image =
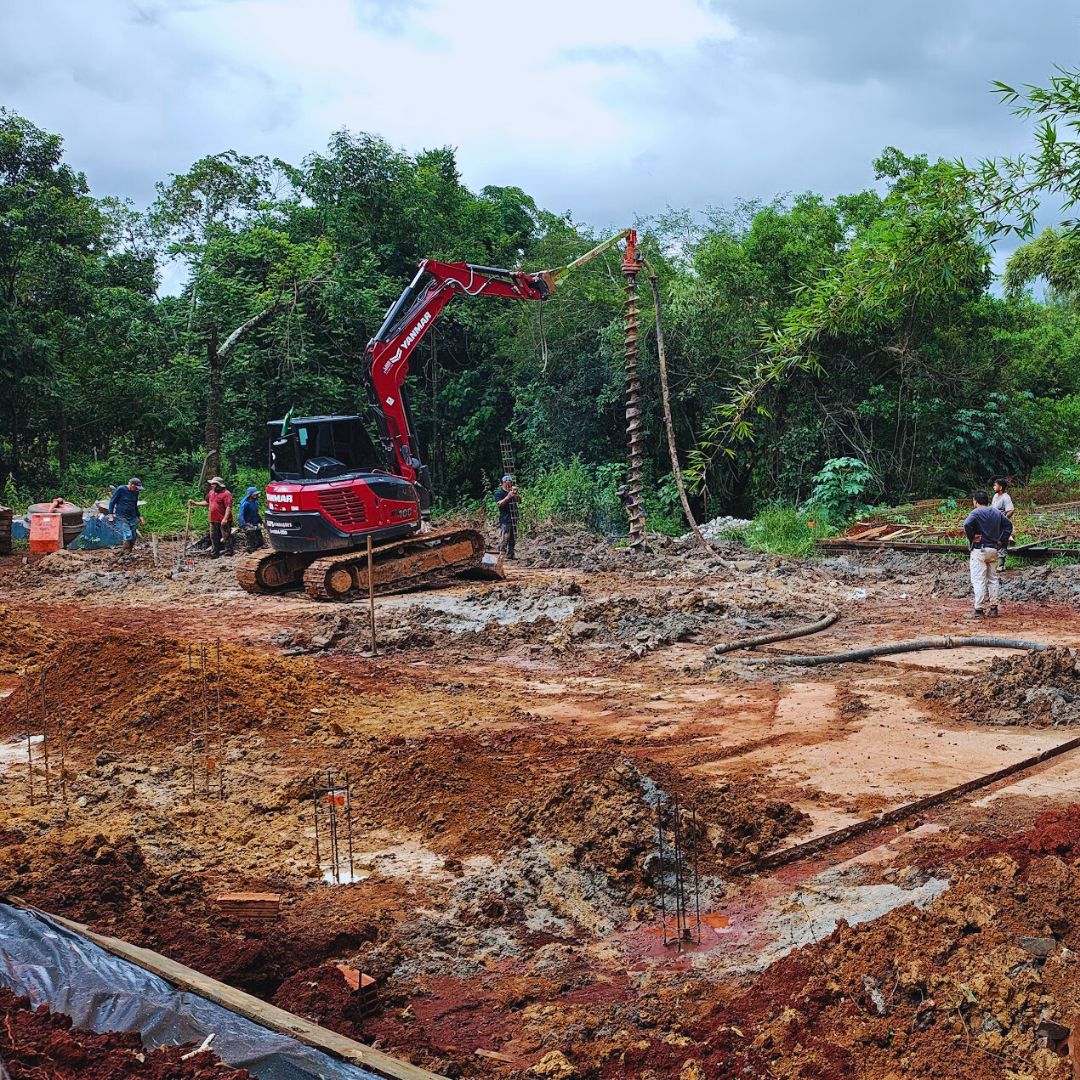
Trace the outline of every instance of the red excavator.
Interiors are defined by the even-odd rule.
[[[404,386],[413,353],[451,299],[457,295],[546,302],[565,275],[626,239],[626,259],[637,260],[635,231],[625,230],[562,269],[529,273],[456,262],[422,261],[414,278],[391,308],[365,350],[364,377],[383,453],[378,452],[360,415],[288,417],[268,423],[270,481],[266,488],[266,519],[271,551],[245,556],[237,571],[241,587],[254,594],[275,593],[302,585],[312,599],[343,600],[368,591],[368,539],[372,542],[372,581],[375,592],[394,592],[433,582],[479,567],[484,562],[484,537],[474,529],[426,529],[432,497],[429,469],[420,459],[417,436]]]

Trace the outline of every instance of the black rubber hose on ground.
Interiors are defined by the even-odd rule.
[[[757,646],[796,638],[820,632],[835,623],[840,616],[836,613],[828,613],[813,623],[804,625],[791,630],[773,632],[716,645],[710,651],[710,656],[718,656],[728,652],[736,650],[749,649]]]
[[[832,654],[759,657],[747,658],[748,662],[784,664],[807,667],[812,667],[832,663],[858,662],[879,656],[933,649],[949,649],[967,647],[1007,648],[1032,651],[1045,651],[1048,646],[1043,643],[1015,639],[980,636],[968,637],[940,636],[892,643]]]

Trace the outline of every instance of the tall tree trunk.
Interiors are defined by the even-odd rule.
[[[223,377],[223,367],[222,356],[218,348],[218,336],[216,324],[211,324],[207,344],[208,381],[204,439],[206,451],[206,457],[200,482],[205,483],[207,476],[219,474],[221,467],[221,428]]]

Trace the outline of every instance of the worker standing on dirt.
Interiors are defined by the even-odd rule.
[[[503,475],[501,486],[495,490],[493,496],[499,511],[500,552],[505,554],[511,560],[515,560],[517,506],[520,500],[520,496],[511,475]]]
[[[133,550],[137,536],[138,525],[146,524],[139,510],[139,495],[143,490],[143,485],[139,477],[133,477],[124,485],[118,485],[114,490],[108,506],[108,521],[117,524],[123,538],[122,554],[130,554]]]
[[[247,553],[250,554],[264,545],[264,539],[261,527],[262,522],[259,510],[259,489],[253,486],[247,488],[238,513],[238,524],[244,535]]]
[[[993,481],[994,492],[990,505],[1004,514],[1012,522],[1015,511],[1013,501],[1007,491],[1007,480],[1003,478],[998,478]],[[998,565],[999,572],[1005,570],[1007,544],[999,550]]]
[[[189,500],[189,506],[207,506],[208,510],[211,550],[211,558],[217,558],[221,555],[223,546],[226,554],[230,556],[234,554],[234,541],[232,529],[233,521],[233,498],[224,481],[220,476],[214,476],[209,482],[209,489],[206,500]]]
[[[964,530],[970,545],[970,576],[974,594],[974,609],[971,618],[981,618],[984,614],[984,605],[989,602],[988,616],[997,618],[1000,593],[1000,583],[998,573],[998,553],[1001,547],[1007,544],[1012,532],[1012,523],[1005,514],[989,505],[989,497],[985,491],[980,490],[972,493],[973,509],[964,522]]]

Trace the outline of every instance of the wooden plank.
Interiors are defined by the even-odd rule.
[[[40,910],[16,897],[6,896],[3,900],[23,909],[38,913],[86,938],[111,954],[131,962],[161,977],[180,989],[193,992],[266,1028],[291,1037],[349,1063],[361,1066],[390,1080],[447,1080],[442,1076],[392,1057],[376,1049],[315,1024],[148,949],[92,931],[86,925]]]
[[[797,861],[886,825],[890,825],[923,811],[955,799],[1037,766],[1080,747],[1080,737],[1074,737],[1012,764],[933,794],[919,798],[836,830],[730,867],[727,871],[732,877],[771,870]]]

